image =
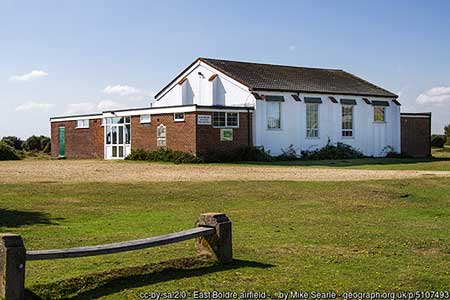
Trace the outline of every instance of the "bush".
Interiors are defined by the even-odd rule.
[[[147,151],[140,149],[136,151],[132,150],[131,154],[126,157],[127,160],[148,161],[170,162],[179,163],[198,163],[203,161],[196,156],[186,152],[170,150],[171,149],[161,149],[154,151]]]
[[[310,151],[301,151],[302,159],[309,160],[319,160],[342,159],[351,159],[362,158],[364,157],[363,153],[355,149],[349,145],[341,143],[337,143],[336,145],[332,145],[329,140],[327,145],[321,149]]]
[[[261,147],[248,146],[244,146],[236,150],[225,153],[217,153],[209,154],[208,156],[204,157],[204,161],[210,163],[236,162],[253,161],[262,161],[269,162],[273,160],[273,157]]]
[[[287,148],[285,149],[281,149],[282,153],[282,154],[276,157],[276,160],[283,161],[294,161],[298,159],[299,159],[299,155],[298,155],[296,150],[292,144]]]
[[[446,138],[446,142],[447,144],[450,143],[450,124],[444,127],[444,133]]]
[[[20,160],[20,158],[18,154],[16,152],[14,148],[7,144],[3,142],[0,142],[0,160]]]
[[[447,139],[445,135],[432,135],[431,140],[431,146],[434,147],[439,148],[443,148],[445,144],[447,141]]]
[[[49,137],[43,135],[39,136],[37,136],[33,135],[26,140],[23,145],[24,150],[29,151],[43,151],[45,150],[49,151],[50,150],[50,146],[51,140]]]
[[[6,136],[8,137],[3,137],[1,141],[2,142],[12,147],[16,150],[22,150],[24,141],[19,138],[15,136]]]

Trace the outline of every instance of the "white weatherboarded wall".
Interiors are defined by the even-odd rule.
[[[325,146],[329,139],[332,144],[339,142],[348,144],[369,156],[384,156],[388,146],[392,147],[396,152],[400,152],[400,106],[393,103],[392,99],[367,97],[370,101],[377,100],[389,101],[390,106],[386,107],[385,123],[374,123],[373,106],[365,103],[361,96],[309,94],[300,94],[301,102],[296,101],[292,98],[291,93],[257,91],[261,95],[283,95],[285,100],[281,105],[281,129],[275,130],[267,129],[266,108],[266,101],[256,100],[247,87],[202,62],[198,61],[162,93],[159,100],[154,103],[154,107],[159,107],[195,104],[209,106],[217,105],[224,106],[249,106],[255,108],[255,113],[253,130],[254,144],[258,146],[262,146],[274,156],[282,153],[281,149],[286,149],[292,144],[299,154],[302,150],[313,150]],[[323,103],[319,105],[319,138],[306,138],[306,106],[304,100],[304,96],[321,98]],[[342,138],[342,128],[341,103],[331,103],[329,96],[335,97],[339,102],[341,98],[348,99],[354,99],[357,103],[354,108],[353,138]],[[217,75],[214,80],[208,80],[215,74]],[[182,84],[178,84],[183,78],[187,78]]]

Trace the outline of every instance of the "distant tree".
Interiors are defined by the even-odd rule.
[[[447,144],[449,144],[450,142],[450,124],[444,127],[445,137],[446,135]]]
[[[51,139],[49,137],[42,135],[38,138],[40,138],[41,146],[41,151],[45,152],[46,153],[50,153],[51,145]]]
[[[42,149],[41,138],[37,136],[34,135],[30,137],[24,142],[23,148],[28,151],[41,151]]]
[[[5,136],[7,137],[3,137],[1,141],[2,142],[12,147],[16,150],[22,150],[24,141],[19,138],[15,136]]]
[[[0,160],[19,160],[20,158],[13,147],[3,142],[0,142]]]
[[[431,142],[431,146],[434,147],[439,148],[443,148],[446,142],[446,136],[444,135],[432,135]]]

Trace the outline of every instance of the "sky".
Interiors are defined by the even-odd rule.
[[[25,138],[33,134],[49,134],[49,118],[53,116],[99,112],[109,109],[149,106],[154,94],[197,57],[205,57],[301,66],[343,69],[398,94],[402,112],[432,112],[432,133],[442,133],[444,126],[450,122],[450,1],[267,1],[180,1],[123,1],[105,0],[41,1],[0,0],[0,99],[2,114],[0,121],[0,136],[15,135]]]

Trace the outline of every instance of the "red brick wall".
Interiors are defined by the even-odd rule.
[[[252,145],[252,132],[251,128],[252,120],[252,113],[241,113],[239,115],[239,128],[233,128],[233,141],[221,141],[220,134],[220,128],[215,128],[211,125],[197,125],[197,154],[201,156],[221,155],[233,152],[246,145]],[[214,113],[198,112],[201,115],[213,114]],[[248,130],[250,125],[250,131]]]
[[[76,127],[77,121],[51,122],[51,140],[52,138],[51,152],[53,157],[58,157],[59,153],[59,127],[65,127],[65,154],[66,158],[104,158],[104,130],[101,124],[101,119],[91,119],[89,122],[89,128],[83,129],[77,129]]]
[[[401,150],[403,154],[414,157],[427,157],[431,155],[431,115],[412,116],[412,115],[407,116],[403,115],[401,118]]]
[[[151,124],[140,124],[140,116],[133,116],[131,119],[131,146],[133,150],[141,149],[148,150],[154,150],[158,149],[157,144],[157,127],[161,124],[166,125],[166,140],[167,148],[185,152],[195,153],[196,149],[196,133],[195,129],[196,123],[196,112],[190,112],[185,114],[185,120],[180,122],[174,122],[174,113],[167,114],[151,115]]]

